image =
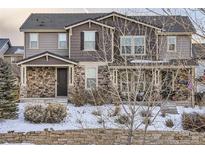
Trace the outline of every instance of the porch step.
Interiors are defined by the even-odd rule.
[[[178,114],[177,107],[176,108],[176,103],[172,102],[167,102],[161,105],[161,112],[163,112],[171,114]]]
[[[22,104],[23,103],[68,103],[68,101],[67,97],[63,98],[23,98],[20,100]]]

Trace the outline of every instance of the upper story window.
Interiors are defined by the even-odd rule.
[[[120,39],[120,45],[121,51],[121,55],[144,55],[145,53],[145,36],[121,36]]]
[[[38,33],[30,33],[29,38],[30,41],[29,44],[30,49],[38,49]]]
[[[92,89],[96,88],[97,84],[97,68],[95,67],[88,67],[90,68],[86,68],[85,74],[86,80],[85,84],[86,82],[86,89]]]
[[[67,47],[67,34],[65,33],[59,33],[58,36],[58,48],[61,49],[66,49]]]
[[[168,52],[176,52],[176,36],[168,36],[167,39],[167,48]]]
[[[84,50],[88,51],[91,50],[95,50],[95,43],[96,45],[95,38],[95,33],[96,35],[95,31],[85,31],[84,34]]]

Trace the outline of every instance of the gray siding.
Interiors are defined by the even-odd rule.
[[[98,25],[92,23],[90,28],[88,23],[79,26],[72,29],[71,43],[71,47],[70,58],[79,61],[105,61],[105,57],[106,58],[110,61],[111,61],[111,44],[112,46],[111,36],[108,28],[104,28],[104,32],[102,29],[102,26]],[[97,51],[82,51],[81,48],[81,32],[83,32],[84,31],[97,31],[99,34],[99,50]],[[106,49],[103,51],[104,47]],[[103,38],[104,36],[104,40],[103,42]]]
[[[164,60],[177,59],[190,59],[191,57],[191,36],[186,35],[182,36],[182,35],[179,36],[180,35],[176,36],[176,52],[167,52],[167,36],[159,36],[159,57],[161,60],[166,59]]]
[[[58,33],[38,33],[39,37],[39,48],[37,49],[29,49],[29,33],[25,33],[25,57],[29,57],[43,52],[48,51],[52,53],[57,54],[64,56],[68,56],[69,54],[68,49],[58,49]]]

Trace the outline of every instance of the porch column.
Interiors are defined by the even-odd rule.
[[[20,82],[21,80],[20,85],[20,98],[26,98],[27,96],[27,74],[26,76],[27,72],[27,67],[23,65],[21,65],[20,68]]]
[[[193,66],[191,69],[191,81],[192,85],[191,94],[191,103],[193,107],[195,104],[195,96],[194,98],[195,94],[196,87],[195,78],[195,69]]]

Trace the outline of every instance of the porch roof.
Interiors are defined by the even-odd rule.
[[[114,63],[110,64],[110,67],[113,68],[190,68],[195,66],[199,64],[193,59],[188,59],[190,60],[184,59],[179,59],[177,60],[161,61],[142,60],[128,60],[127,63],[123,62],[119,63]]]
[[[41,66],[45,66],[43,65],[47,66],[62,65],[77,65],[78,62],[70,59],[66,57],[61,56],[47,51],[42,53],[29,57],[17,62],[17,65],[26,65]]]

